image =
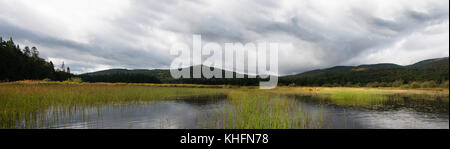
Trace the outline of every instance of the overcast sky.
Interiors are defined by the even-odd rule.
[[[261,41],[274,42],[289,42],[293,45],[279,50],[279,74],[293,74],[319,68],[324,68],[337,65],[354,65],[380,63],[392,63],[407,65],[425,59],[449,56],[449,0],[443,0],[333,0],[194,0],[72,0],[0,0],[0,36],[7,38],[11,37],[22,46],[37,46],[42,57],[59,65],[63,60],[75,74],[113,68],[145,69],[168,68],[174,57],[169,54],[170,47],[177,42],[192,43],[192,34],[201,34],[203,40],[220,43],[233,42],[240,42],[244,43]]]

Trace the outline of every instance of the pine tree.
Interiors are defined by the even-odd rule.
[[[39,52],[36,47],[32,47],[31,50],[33,59],[34,58],[38,58],[39,56]]]
[[[45,78],[49,78],[53,80],[57,80],[59,81],[66,80],[71,75],[62,70],[60,70],[65,72],[56,72],[53,62],[47,62],[43,59],[39,57],[39,52],[36,47],[31,48],[27,46],[22,50],[19,45],[14,44],[14,42],[11,37],[7,42],[0,36],[0,81],[14,81],[28,79],[36,80],[40,80]]]
[[[54,71],[54,65],[52,61],[50,61],[49,64],[51,68],[52,71]]]
[[[26,47],[23,49],[24,56],[25,55],[29,57],[31,57],[31,51],[29,47],[28,46],[24,46]]]
[[[65,65],[63,60],[61,67],[60,71],[61,69],[61,71],[65,72]]]

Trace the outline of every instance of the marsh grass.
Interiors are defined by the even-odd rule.
[[[438,100],[438,109],[448,113],[448,89],[419,89],[379,88],[349,88],[339,87],[335,88],[323,87],[281,87],[271,90],[259,90],[254,87],[235,87],[216,85],[163,84],[96,83],[28,81],[7,83],[0,83],[0,128],[50,128],[54,125],[72,121],[74,114],[81,113],[82,119],[89,121],[91,117],[82,117],[92,112],[100,114],[96,109],[107,104],[118,105],[138,104],[168,100],[186,99],[204,97],[211,99],[227,98],[229,103],[215,109],[213,114],[206,115],[206,119],[197,119],[205,128],[257,129],[316,128],[326,128],[325,120],[327,115],[323,112],[316,113],[303,109],[301,103],[288,95],[309,96],[312,100],[325,101],[340,106],[344,106],[368,108],[377,108],[392,104],[409,105],[413,108],[420,109],[423,105],[428,103],[423,100]],[[392,101],[401,98],[406,98],[419,102],[412,104],[410,100]],[[437,105],[432,105],[430,109],[423,110],[434,110]],[[170,126],[173,122],[168,121],[163,124]]]
[[[406,98],[413,100],[433,100],[431,101],[440,100],[448,105],[449,97],[448,89],[410,89],[388,88],[354,88],[338,87],[334,88],[326,87],[300,87],[296,88],[280,88],[268,92],[285,95],[293,95],[308,96],[317,100],[321,100],[341,106],[347,106],[363,108],[368,108],[372,109],[381,108],[390,102]]]
[[[146,102],[165,100],[172,100],[181,99],[204,96],[211,96],[211,98],[224,94],[227,89],[205,88],[197,88],[161,87],[142,86],[124,85],[102,84],[59,84],[23,83],[17,83],[15,84],[0,84],[0,128],[27,128],[44,127],[41,125],[51,125],[51,121],[56,121],[73,113],[78,109],[101,106],[105,104],[124,104]],[[54,116],[50,121],[43,113],[51,111]]]
[[[266,92],[248,91],[231,91],[228,95],[230,104],[220,109],[213,115],[216,119],[211,122],[215,123],[216,128],[227,129],[287,129],[291,128],[298,129],[321,128],[322,126],[323,117],[313,118],[309,111],[303,111],[300,104],[294,100],[290,99],[285,96],[274,95]]]

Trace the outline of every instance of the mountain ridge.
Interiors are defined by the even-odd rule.
[[[410,65],[401,65],[390,63],[366,64],[355,66],[338,66],[322,69],[318,69],[292,75],[279,76],[279,83],[285,85],[294,83],[298,85],[311,85],[336,84],[359,83],[382,82],[393,82],[399,80],[407,82],[414,81],[427,81],[431,80],[439,82],[448,80],[448,75],[449,57],[443,57],[441,58],[434,58],[420,61]],[[170,76],[170,69],[109,69],[100,71],[92,72],[79,75],[85,78],[88,76],[93,76],[125,74],[130,74],[156,77],[161,83],[196,83],[196,81],[206,83],[210,83],[203,78],[195,79],[180,79],[184,81],[178,81]],[[213,77],[212,82],[219,82],[225,84],[229,84],[225,81],[234,81],[231,79],[223,79],[221,80]],[[218,69],[222,72],[222,76],[224,76],[225,72],[232,72],[234,76],[240,73],[225,70],[218,68],[213,69]],[[204,69],[210,69],[214,67],[211,67],[199,65],[189,67],[191,70],[195,67],[201,66]],[[251,81],[252,84],[261,79],[257,78]],[[236,82],[243,82],[244,78]],[[247,79],[249,75],[243,74]],[[248,84],[248,82],[243,84]]]
[[[283,76],[281,80],[282,83],[293,83],[303,85],[321,85],[330,83],[345,84],[349,82],[352,83],[386,82],[393,82],[397,80],[402,80],[406,82],[415,81],[428,81],[433,80],[439,82],[448,80],[448,75],[449,57],[444,57],[442,58],[437,58],[424,60],[410,65],[401,66],[396,64],[388,63],[373,64],[369,65],[367,64],[356,66],[337,66],[324,69],[319,69],[305,72],[293,75]]]

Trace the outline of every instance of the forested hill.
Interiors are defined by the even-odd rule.
[[[390,83],[397,81],[405,83],[416,81],[432,81],[439,83],[449,80],[449,57],[441,58],[425,60],[408,66],[402,66],[394,64],[377,64],[371,65],[349,66],[338,66],[330,68],[310,71],[295,75],[280,77],[280,84],[289,84],[313,86],[331,85],[332,84],[340,86],[351,84],[364,84],[376,82],[381,83],[381,82]]]
[[[432,59],[422,61],[412,65],[404,66],[393,64],[380,64],[353,66],[338,66],[326,69],[314,70],[296,75],[280,77],[279,82],[280,85],[287,85],[316,86],[341,86],[366,85],[370,83],[383,83],[388,86],[393,83],[402,84],[417,81],[423,82],[428,81],[433,81],[436,83],[440,83],[448,81],[449,59],[448,57],[444,58]],[[241,85],[257,85],[261,79],[258,78],[254,79],[250,78],[246,75],[244,79],[207,79],[203,78],[197,79],[173,79],[170,74],[170,70],[166,69],[145,70],[145,69],[134,70],[120,69],[111,69],[109,70],[99,71],[80,75],[84,81],[91,82],[123,82],[146,83],[178,83],[201,84],[218,84]],[[212,69],[210,68],[202,65],[202,69]],[[190,67],[192,73],[193,67],[201,67],[199,66]],[[225,70],[221,70],[223,75],[226,71]],[[233,72],[235,76],[237,73]]]
[[[34,47],[30,48],[25,46],[22,50],[19,45],[16,45],[12,39],[5,41],[0,36],[0,82],[3,81],[31,80],[40,80],[47,79],[52,80],[61,81],[65,80],[72,75],[66,71],[68,70],[60,71],[56,71],[52,62],[47,62],[43,59],[39,57],[39,51]]]
[[[208,69],[212,70],[217,69],[222,73],[222,77],[224,77],[226,72],[233,73],[233,76],[242,75],[245,77],[243,78],[235,78],[231,79],[221,78],[216,78],[206,79],[202,74],[201,78],[188,78],[176,79],[172,78],[171,74],[169,69],[156,69],[152,70],[138,69],[134,70],[120,69],[112,69],[94,72],[79,75],[84,81],[91,82],[117,82],[140,83],[173,83],[196,84],[214,84],[243,85],[258,85],[260,78],[251,78],[247,75],[237,73],[224,70],[218,68],[214,68],[200,65],[189,67],[191,74],[189,75],[193,76],[192,71],[193,73],[194,67],[199,67],[204,70]]]
[[[414,82],[428,82],[428,84],[448,84],[449,76],[449,57],[425,60],[408,66],[402,66],[394,64],[380,64],[353,66],[338,66],[330,68],[310,71],[295,75],[279,77],[279,85],[316,86],[368,86],[371,84],[376,84],[373,86],[390,86],[393,84],[404,84]],[[5,41],[0,36],[0,82],[6,81],[29,80],[41,80],[46,79],[58,81],[64,81],[73,76],[68,67],[55,70],[54,64],[39,57],[39,51],[34,47],[31,48],[27,47],[22,48],[14,43],[12,39]],[[118,69],[107,70],[77,75],[87,82],[118,82],[141,83],[177,83],[200,84],[217,84],[240,85],[258,85],[261,79],[259,78],[249,78],[248,74],[241,78],[226,79],[220,78],[207,79],[203,77],[195,79],[175,79],[171,77],[169,69],[158,69],[150,70],[140,69],[136,70]],[[189,67],[192,74],[194,67],[201,67],[201,69],[214,69],[209,67],[199,65]],[[225,77],[226,70],[215,68],[219,70]],[[232,72],[234,77],[239,74],[235,72]]]

